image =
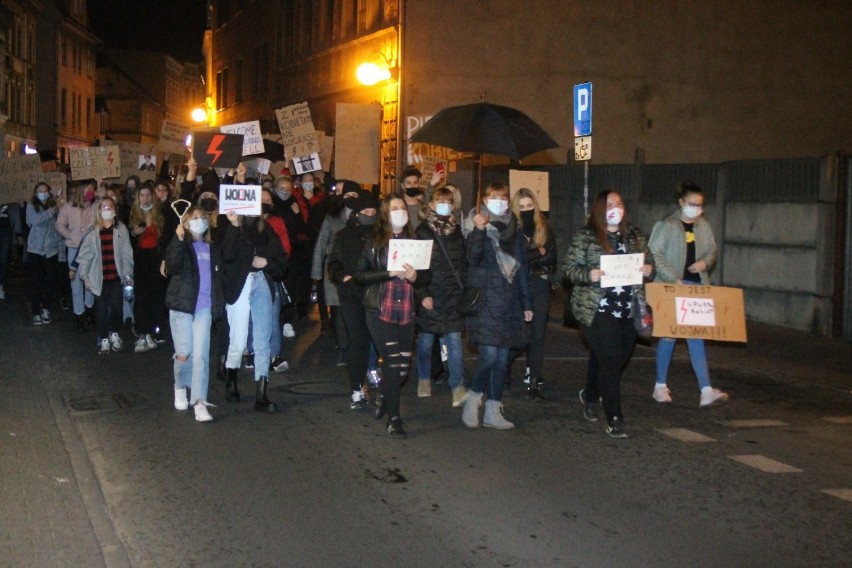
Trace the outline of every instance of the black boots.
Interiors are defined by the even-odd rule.
[[[374,412],[373,414],[375,419],[378,420],[384,416],[386,412],[386,404],[383,395],[379,392],[377,392],[376,395]]]
[[[227,368],[226,371],[227,374],[225,388],[225,392],[226,400],[233,402],[240,402],[240,394],[237,385],[237,381],[238,369],[233,369]]]
[[[267,399],[267,394],[268,378],[262,375],[256,382],[256,391],[255,410],[270,413],[274,413],[277,409],[276,404]]]

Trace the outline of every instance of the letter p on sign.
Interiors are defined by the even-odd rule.
[[[592,82],[574,85],[574,106],[574,133],[575,137],[592,135]]]

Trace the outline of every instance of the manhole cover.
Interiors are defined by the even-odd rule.
[[[94,395],[67,399],[66,404],[71,411],[78,412],[90,412],[110,410],[115,410],[131,408],[139,405],[139,401],[135,401],[120,393],[111,393],[113,394]]]
[[[271,390],[297,395],[328,397],[341,397],[349,395],[347,386],[338,382],[329,381],[323,382],[304,382],[294,383],[277,387]]]

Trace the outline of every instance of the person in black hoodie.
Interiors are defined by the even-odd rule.
[[[350,408],[355,409],[366,408],[367,400],[363,390],[363,381],[367,373],[370,345],[370,339],[363,302],[364,288],[356,283],[353,278],[362,254],[377,219],[378,201],[373,194],[362,189],[354,182],[346,181],[343,190],[344,205],[352,211],[345,227],[339,230],[334,237],[327,263],[327,268],[330,279],[337,285],[340,303],[340,309],[349,337],[349,347],[347,353],[347,366],[351,393]]]
[[[270,334],[272,330],[272,300],[275,282],[283,280],[288,260],[280,240],[261,217],[246,216],[242,217],[230,211],[227,216],[229,223],[222,246],[222,257],[225,277],[223,285],[230,331],[226,365],[226,398],[230,401],[239,401],[240,397],[237,383],[237,375],[246,346],[250,317],[253,325],[253,343],[256,390],[255,410],[273,413],[278,407],[267,398],[268,375],[270,360]]]
[[[290,267],[287,273],[285,285],[295,303],[283,309],[284,337],[294,337],[295,333],[293,325],[297,319],[306,319],[311,296],[312,282],[310,277],[314,238],[310,224],[310,206],[298,189],[294,187],[292,178],[286,175],[278,177],[273,188],[273,213],[284,220],[291,244]]]

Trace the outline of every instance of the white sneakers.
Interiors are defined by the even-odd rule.
[[[207,409],[208,406],[214,406],[207,402],[199,400],[196,403],[193,408],[194,408],[195,420],[199,422],[208,422],[213,420],[212,416]]]
[[[290,338],[292,338],[296,336],[295,331],[291,323],[285,323],[283,326],[283,337]]]
[[[174,391],[175,396],[174,401],[174,406],[176,410],[187,410],[189,405],[187,395],[187,390],[185,386],[180,388],[175,388]]]
[[[729,395],[717,389],[710,387],[706,387],[701,390],[700,404],[700,408],[706,408],[726,403],[729,399]]]
[[[460,407],[465,404],[468,397],[468,389],[460,385],[452,390],[452,407],[456,408]]]
[[[112,352],[119,352],[123,350],[123,344],[121,339],[117,332],[114,332],[109,335],[109,342]]]
[[[110,344],[109,340],[105,338],[100,341],[98,354],[101,355],[109,354],[110,352]]]
[[[134,352],[139,353],[145,352],[149,349],[146,341],[144,337],[140,337],[135,343]]]
[[[653,395],[654,400],[660,403],[672,403],[671,393],[665,384],[656,383],[654,388]]]
[[[151,334],[148,334],[144,337],[147,347],[148,350],[156,349],[158,345],[157,343]]]

